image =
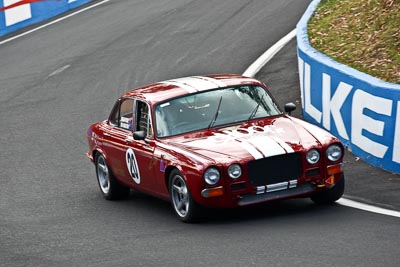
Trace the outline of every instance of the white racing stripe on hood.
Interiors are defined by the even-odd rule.
[[[260,159],[264,157],[263,154],[258,151],[253,145],[248,143],[244,141],[239,141],[240,145],[245,149],[255,158],[253,159]]]
[[[293,148],[284,141],[281,139],[277,137],[273,136],[270,137],[277,142],[285,151],[286,149],[286,153],[294,153],[294,152]]]
[[[246,140],[250,143],[261,152],[264,156],[265,157],[269,157],[279,155],[286,154],[285,150],[281,145],[271,138],[267,136],[255,136],[250,139]]]

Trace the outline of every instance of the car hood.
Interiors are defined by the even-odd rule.
[[[186,134],[174,137],[168,139],[167,143],[172,147],[184,150],[197,157],[201,157],[208,160],[222,163],[227,162],[258,159],[287,153],[291,153],[314,147],[320,147],[322,144],[332,142],[336,140],[332,135],[321,129],[306,122],[287,116],[281,116],[279,117],[264,119],[238,125]]]

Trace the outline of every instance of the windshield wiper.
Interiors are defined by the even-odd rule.
[[[261,101],[260,101],[250,115],[247,121],[248,122],[252,119],[253,119],[256,114],[261,103]]]
[[[214,114],[213,118],[208,127],[208,130],[214,125],[218,117],[221,104],[222,100],[222,96],[221,95],[219,102],[215,115]]]

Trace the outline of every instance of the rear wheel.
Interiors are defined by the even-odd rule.
[[[344,192],[345,184],[345,179],[343,173],[341,177],[341,178],[335,185],[335,186],[327,190],[318,193],[313,195],[309,198],[313,201],[317,204],[331,204],[341,198]]]
[[[129,188],[122,185],[116,180],[108,166],[105,159],[103,155],[98,154],[95,161],[96,169],[97,180],[102,194],[106,199],[111,200],[119,199],[127,197],[129,194]]]
[[[175,213],[182,222],[192,222],[196,221],[199,217],[200,208],[196,202],[193,199],[189,191],[185,181],[181,173],[177,170],[171,171],[169,182],[169,190],[171,198],[172,205]]]

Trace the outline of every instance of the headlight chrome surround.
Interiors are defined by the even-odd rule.
[[[306,158],[308,163],[311,164],[315,164],[319,162],[320,158],[320,154],[318,150],[316,149],[313,149],[309,150],[306,154]]]
[[[204,173],[203,177],[205,182],[210,185],[214,185],[218,183],[220,179],[220,171],[215,167],[209,167]]]
[[[337,144],[333,144],[328,147],[326,151],[326,155],[329,161],[330,160],[331,162],[335,162],[337,161],[342,157],[343,153],[343,151],[341,147]]]
[[[228,173],[229,177],[233,179],[237,179],[241,176],[242,172],[242,170],[239,164],[233,164],[228,167]]]

